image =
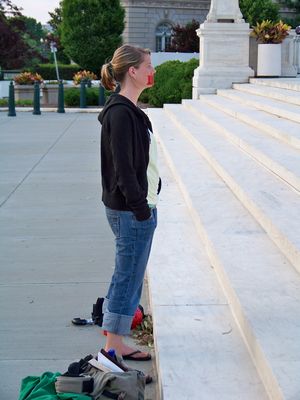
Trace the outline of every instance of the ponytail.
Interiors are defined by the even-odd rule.
[[[101,69],[101,82],[104,87],[108,90],[115,90],[118,83],[122,83],[125,78],[126,74],[131,66],[138,68],[144,60],[145,55],[152,53],[150,50],[128,45],[123,45],[115,51],[111,62],[104,64]]]
[[[116,89],[117,83],[114,77],[112,65],[109,61],[109,63],[104,64],[101,69],[101,83],[104,88],[110,91],[112,91]]]

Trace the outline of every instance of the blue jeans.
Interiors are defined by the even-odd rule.
[[[120,335],[125,335],[129,334],[133,317],[141,298],[144,276],[151,248],[153,236],[157,223],[157,211],[155,207],[151,211],[151,217],[145,221],[137,221],[132,211],[119,211],[106,208],[106,213],[108,221],[115,237],[116,245],[115,268],[107,295],[103,305],[104,314],[102,328],[106,331]]]

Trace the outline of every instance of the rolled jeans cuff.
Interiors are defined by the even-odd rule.
[[[130,334],[133,316],[113,313],[110,312],[106,309],[104,313],[102,328],[107,331],[118,335],[122,335],[122,336]]]

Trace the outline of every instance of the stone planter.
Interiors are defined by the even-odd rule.
[[[257,76],[281,76],[281,70],[282,72],[281,63],[281,44],[258,44],[258,53]]]
[[[34,86],[33,84],[27,85],[19,85],[15,84],[14,89],[15,87],[15,100],[32,100],[33,102],[34,94]]]
[[[45,105],[53,105],[57,106],[58,102],[58,91],[59,85],[54,84],[52,85],[46,85],[42,90],[42,104]]]

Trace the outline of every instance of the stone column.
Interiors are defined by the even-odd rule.
[[[200,62],[199,67],[194,71],[193,86],[193,98],[198,99],[201,94],[216,93],[217,89],[229,88],[235,83],[248,82],[249,78],[253,76],[254,72],[249,66],[249,24],[245,23],[242,17],[239,6],[238,0],[212,0],[210,10],[206,20],[196,32],[200,38]]]

